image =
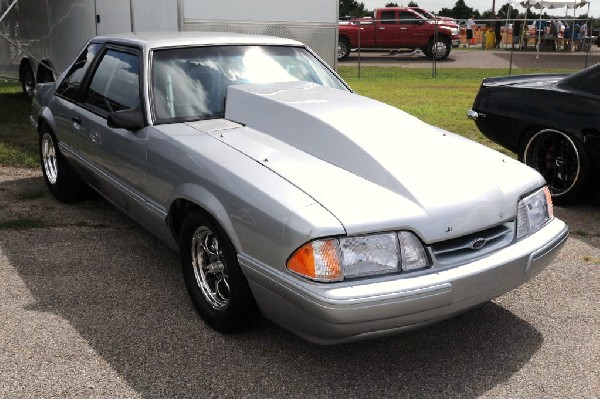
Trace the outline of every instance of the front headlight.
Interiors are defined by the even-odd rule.
[[[521,199],[518,204],[517,217],[517,239],[520,239],[536,232],[553,219],[553,206],[549,189],[546,186]]]
[[[336,239],[317,240],[307,243],[294,252],[287,262],[288,269],[307,278],[318,281],[340,281],[346,278],[358,277],[414,270],[428,267],[430,262],[424,247],[416,236],[412,232],[402,231]]]
[[[454,28],[452,29],[451,30],[451,34],[454,36],[460,35],[460,33],[459,29]]]

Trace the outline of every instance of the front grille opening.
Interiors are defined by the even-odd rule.
[[[440,242],[431,245],[432,254],[437,262],[444,265],[449,265],[459,263],[463,263],[478,258],[507,246],[513,241],[515,224],[514,222],[508,222],[487,229],[463,236]]]

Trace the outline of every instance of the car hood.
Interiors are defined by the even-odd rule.
[[[208,129],[199,121],[194,127],[212,133],[215,137],[267,167],[307,193],[339,219],[349,234],[360,234],[375,231],[405,229],[415,230],[426,242],[434,242],[486,228],[515,218],[518,197],[544,184],[543,179],[535,172],[510,158],[464,138],[431,126],[391,106],[348,92],[303,82],[292,83],[232,86],[228,90],[225,119],[244,126],[232,129],[214,128]]]
[[[482,86],[486,87],[501,86],[508,86],[526,88],[537,88],[544,89],[556,87],[557,83],[569,75],[570,74],[531,74],[525,75],[506,76],[486,78],[482,81]]]

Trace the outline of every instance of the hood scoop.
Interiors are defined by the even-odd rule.
[[[411,196],[390,169],[389,163],[402,164],[402,149],[394,147],[403,133],[418,130],[422,140],[428,134],[441,135],[437,131],[415,118],[393,107],[346,91],[330,88],[307,82],[288,82],[286,83],[256,84],[230,86],[227,95],[225,118],[252,128],[325,161],[396,193],[406,196]],[[390,115],[403,120],[401,125],[394,124],[400,120],[390,120]]]

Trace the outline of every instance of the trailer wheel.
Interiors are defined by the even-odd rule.
[[[38,72],[38,83],[54,82],[54,77],[52,72],[48,67],[41,65],[40,66]]]
[[[30,63],[28,62],[23,62],[20,67],[19,76],[21,83],[23,93],[28,100],[32,98],[36,82],[34,73]]]
[[[348,59],[350,52],[350,44],[347,38],[343,37],[340,37],[338,41],[337,53],[337,57],[338,61],[340,61]]]

